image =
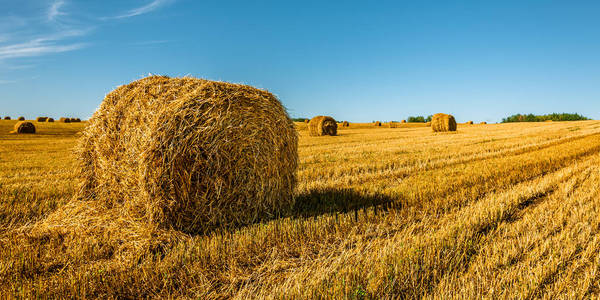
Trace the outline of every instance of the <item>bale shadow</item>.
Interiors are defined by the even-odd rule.
[[[284,217],[300,218],[313,217],[325,214],[340,213],[346,213],[372,207],[381,207],[386,210],[390,207],[393,201],[390,197],[380,194],[370,194],[346,188],[326,188],[324,189],[317,189],[306,192],[296,196],[296,202],[290,214]]]
[[[383,213],[391,209],[397,209],[401,207],[399,203],[388,196],[377,194],[362,192],[347,188],[326,188],[322,189],[315,189],[301,193],[295,196],[295,205],[284,211],[267,216],[258,218],[239,224],[225,224],[217,225],[213,228],[201,232],[185,231],[180,229],[176,229],[186,234],[193,235],[226,235],[231,232],[237,230],[262,223],[266,223],[280,219],[288,218],[293,219],[301,219],[316,218],[322,215],[332,214],[353,213],[356,220],[361,213],[369,209],[374,209],[375,214],[379,212]]]

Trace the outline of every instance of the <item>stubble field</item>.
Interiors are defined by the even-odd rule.
[[[304,124],[297,123],[300,134],[298,183],[294,213],[244,227],[202,235],[178,235],[178,240],[167,248],[124,257],[102,245],[107,236],[98,236],[87,245],[84,241],[74,253],[58,235],[28,240],[31,227],[68,202],[77,189],[77,164],[73,151],[85,123],[36,123],[38,135],[8,135],[15,121],[2,121],[0,125],[0,292],[2,296],[33,297],[88,297],[281,298],[522,298],[586,298],[600,295],[600,121],[474,125],[460,125],[455,133],[432,133],[430,128],[407,125],[401,128],[374,127],[369,124],[351,124],[349,128],[340,128],[336,137],[309,137]]]

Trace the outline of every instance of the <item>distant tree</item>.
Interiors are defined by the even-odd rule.
[[[306,120],[311,120],[307,118],[293,118],[291,119],[295,122],[304,122]]]
[[[410,116],[407,118],[407,122],[412,123],[423,123],[427,122],[425,118],[426,117],[420,116]]]
[[[590,120],[586,117],[575,113],[562,113],[560,114],[556,113],[544,115],[525,114],[518,114],[510,116],[506,118],[502,119],[502,123],[519,122],[542,122],[550,120],[553,121],[571,121]]]

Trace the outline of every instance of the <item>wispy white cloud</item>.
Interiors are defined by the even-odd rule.
[[[132,17],[148,13],[157,9],[173,1],[171,0],[154,0],[146,5],[136,8],[130,10],[120,15],[109,17],[101,18],[104,19],[120,19]]]
[[[53,21],[58,17],[62,15],[66,15],[67,14],[61,11],[60,12],[60,8],[66,3],[62,0],[55,0],[49,8],[47,13],[47,17],[48,21]]]
[[[0,85],[6,84],[10,84],[20,82],[32,80],[34,80],[40,77],[39,75],[35,75],[27,78],[11,79],[10,80],[0,79]]]
[[[69,0],[53,0],[43,15],[25,17],[15,16],[3,16],[0,20],[0,63],[7,62],[18,58],[43,56],[49,54],[73,51],[81,49],[89,45],[75,37],[81,37],[92,31],[79,29],[72,26],[73,22],[65,22],[59,17],[69,15],[65,9]],[[176,0],[149,0],[147,4],[130,10],[118,15],[102,19],[119,19],[128,18],[152,12]],[[163,40],[155,40],[139,43],[139,45],[149,45],[160,44],[168,42]]]
[[[88,44],[82,43],[78,43],[66,45],[38,45],[30,46],[28,42],[25,44],[17,45],[13,45],[5,47],[0,47],[0,60],[11,58],[39,56],[52,53],[58,53],[71,51],[80,49],[85,47]]]
[[[86,34],[87,30],[68,30],[66,31],[60,32],[45,36],[32,39],[28,41],[14,44],[0,46],[0,61],[11,58],[41,56],[46,54],[66,52],[80,49],[88,45],[84,43],[63,43],[65,39],[80,36]]]
[[[21,64],[19,65],[11,65],[1,66],[4,68],[8,70],[19,70],[35,68],[37,66],[34,64]]]

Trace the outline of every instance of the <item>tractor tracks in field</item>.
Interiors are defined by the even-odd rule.
[[[392,163],[378,170],[370,168],[366,166],[366,170],[360,167],[343,171],[344,175],[338,176],[335,174],[326,174],[329,176],[314,178],[310,174],[308,178],[301,179],[301,181],[318,181],[322,185],[326,184],[331,185],[341,185],[345,186],[352,185],[362,185],[370,182],[379,181],[383,179],[393,179],[399,182],[415,174],[451,167],[459,165],[483,161],[501,157],[521,155],[554,147],[595,136],[600,137],[599,131],[587,134],[569,137],[538,144],[524,146],[514,149],[500,149],[496,151],[468,157],[457,157],[453,159],[448,159],[444,158],[431,160],[427,159],[423,159],[419,161],[410,162],[410,164],[403,164],[397,169],[396,164]]]
[[[493,228],[476,239],[473,255],[464,263],[464,268],[457,272],[448,272],[441,281],[436,283],[428,293],[431,298],[445,297],[451,293],[468,298],[492,297],[496,298],[515,297],[510,295],[498,294],[510,290],[514,293],[516,289],[507,289],[511,286],[519,286],[519,296],[528,299],[539,297],[540,293],[560,279],[563,270],[569,269],[575,259],[582,255],[583,250],[598,234],[596,229],[592,229],[591,236],[581,231],[581,225],[597,217],[589,214],[581,216],[581,211],[588,211],[595,205],[593,200],[599,195],[593,184],[598,180],[598,173],[594,174],[594,164],[598,164],[598,156],[588,159],[575,168],[569,166],[553,174],[559,174],[568,169],[572,170],[568,176],[559,177],[542,197],[529,198],[522,201],[502,218],[497,219]],[[572,240],[576,236],[586,241]],[[556,175],[547,175],[548,178]]]

